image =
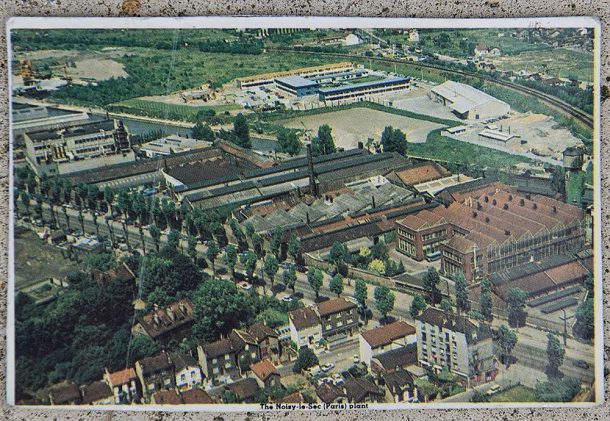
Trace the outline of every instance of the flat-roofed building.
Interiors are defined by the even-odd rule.
[[[304,68],[299,68],[281,72],[268,73],[245,77],[236,79],[237,86],[242,89],[248,89],[248,88],[268,85],[273,83],[275,79],[289,76],[314,77],[349,72],[354,70],[354,65],[350,62],[341,62]]]
[[[212,142],[205,141],[192,138],[188,138],[176,135],[171,135],[145,143],[140,146],[140,151],[150,158],[173,155],[182,153],[197,149],[207,148],[212,146]]]
[[[24,133],[24,139],[26,147],[26,159],[37,174],[58,175],[71,173],[84,169],[93,169],[97,167],[132,161],[136,158],[130,148],[129,135],[122,121],[116,120],[102,120],[104,121],[91,122],[54,129],[44,129]]]
[[[508,114],[510,110],[510,105],[491,96],[469,85],[449,80],[439,85],[434,87],[430,91],[431,97],[449,108],[460,118],[468,120],[475,120],[497,118]]]
[[[356,99],[384,93],[408,90],[410,86],[410,77],[392,77],[383,80],[371,82],[367,82],[345,85],[337,87],[323,88],[319,88],[319,99],[322,101],[334,101]]]
[[[287,77],[276,78],[275,81],[277,88],[281,90],[297,97],[301,97],[310,95],[314,95],[318,93],[318,85],[315,81],[304,78],[300,76],[285,76]]]

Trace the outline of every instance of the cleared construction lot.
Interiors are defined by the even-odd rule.
[[[364,142],[369,138],[379,141],[384,128],[388,126],[402,130],[406,135],[408,142],[425,142],[429,133],[433,130],[444,127],[440,124],[365,108],[353,108],[344,110],[295,118],[278,122],[288,128],[305,129],[314,137],[320,125],[327,124],[332,128],[333,135],[337,147],[348,149],[357,147],[359,141]]]

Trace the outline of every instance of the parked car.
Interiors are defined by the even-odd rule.
[[[582,369],[589,369],[590,366],[586,361],[582,360],[575,360],[574,362],[573,360],[573,365]]]
[[[328,363],[321,366],[321,370],[324,372],[328,372],[329,371],[335,367],[335,364],[333,363]]]
[[[491,396],[499,392],[500,391],[500,387],[498,384],[494,384],[487,390],[486,395]]]
[[[290,302],[294,301],[294,299],[292,295],[287,295],[289,296],[284,296],[281,300],[284,302],[290,303]]]

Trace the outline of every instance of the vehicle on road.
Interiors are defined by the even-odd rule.
[[[494,395],[500,391],[500,387],[498,384],[494,384],[487,390],[486,394],[487,396],[491,396]]]
[[[335,367],[335,364],[333,363],[328,363],[321,366],[321,370],[324,372],[328,372],[329,371]]]
[[[586,361],[582,360],[575,360],[574,362],[573,360],[573,365],[582,369],[589,369],[590,366]]]
[[[284,296],[281,300],[284,302],[290,303],[290,302],[294,301],[294,299],[292,295],[287,295],[289,296]]]

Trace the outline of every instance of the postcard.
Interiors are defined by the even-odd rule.
[[[603,401],[599,106],[600,24],[593,18],[457,20],[443,19],[216,17],[212,18],[12,18],[7,25],[10,76],[10,220],[8,402],[14,405],[126,410],[275,411],[509,407],[588,407]]]

